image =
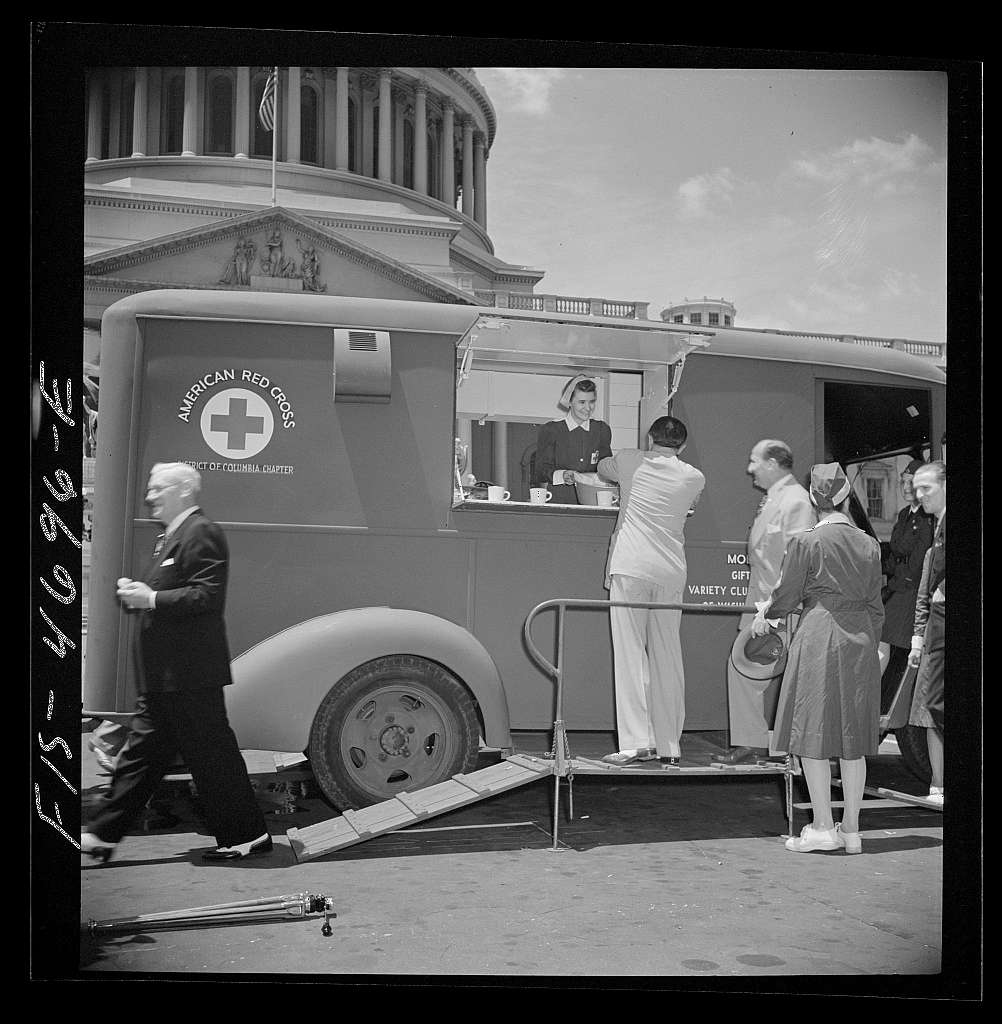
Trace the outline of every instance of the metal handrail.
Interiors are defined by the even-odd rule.
[[[557,684],[555,720],[562,719],[563,675],[562,671],[564,632],[564,613],[568,607],[587,608],[600,608],[623,607],[689,611],[707,614],[756,614],[758,610],[755,606],[721,606],[685,603],[637,602],[623,602],[600,599],[582,599],[554,598],[540,603],[529,612],[523,625],[523,633],[528,651],[537,664],[555,678]],[[552,664],[539,650],[532,639],[530,629],[532,622],[538,614],[550,608],[557,609],[557,665]]]
[[[569,813],[573,817],[572,773],[567,764],[570,758],[563,713],[563,687],[564,613],[569,608],[601,608],[624,607],[688,611],[706,614],[731,614],[758,613],[755,606],[721,606],[685,603],[639,602],[626,602],[601,599],[583,599],[555,598],[539,603],[528,613],[523,626],[523,636],[530,655],[537,664],[556,680],[555,712],[553,721],[554,791],[552,850],[558,851],[559,807],[559,785],[561,777],[568,777],[570,802]],[[557,612],[557,664],[552,664],[538,649],[531,637],[531,624],[539,613],[554,607]],[[784,769],[788,831],[791,837],[793,817],[792,792],[793,757],[787,753]],[[792,635],[792,616],[787,616],[785,622],[785,639],[788,650]]]

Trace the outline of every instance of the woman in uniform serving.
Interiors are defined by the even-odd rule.
[[[546,422],[539,427],[537,443],[535,486],[546,486],[552,491],[554,503],[578,504],[574,473],[595,473],[600,460],[611,456],[611,430],[607,423],[592,418],[597,400],[597,388],[594,380],[580,373],[567,382],[557,406],[568,411],[563,419]]]

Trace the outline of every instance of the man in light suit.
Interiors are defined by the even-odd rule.
[[[116,762],[111,788],[81,838],[81,852],[105,862],[138,817],[179,751],[191,773],[206,821],[219,846],[202,854],[204,860],[232,860],[272,850],[272,841],[249,780],[246,767],[226,715],[223,688],[232,682],[229,651],[223,616],[228,577],[228,548],[222,529],[206,517],[197,505],[201,475],[186,463],[155,464],[149,478],[146,501],[153,517],[164,525],[143,580],[119,579],[117,595],[124,608],[137,613],[138,702],[128,738]]]
[[[779,580],[782,563],[790,538],[813,527],[818,521],[808,493],[793,477],[793,455],[788,445],[779,440],[763,439],[753,447],[746,471],[756,487],[766,492],[748,538],[748,561],[750,573],[746,605],[768,603]],[[769,733],[774,719],[781,678],[753,679],[739,673],[729,657],[727,669],[730,737],[732,747],[727,753],[713,756],[715,761],[731,765],[753,761],[758,757],[768,755]],[[738,627],[739,631],[752,623],[754,614],[746,613],[741,616]]]

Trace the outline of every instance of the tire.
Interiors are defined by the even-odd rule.
[[[403,791],[414,791],[448,779],[454,774],[472,770],[477,763],[480,731],[474,702],[466,689],[444,667],[413,655],[392,655],[375,659],[352,670],[334,685],[321,703],[312,725],[308,753],[315,778],[327,799],[340,810],[357,809],[388,799]]]
[[[927,785],[931,782],[932,772],[928,752],[926,729],[912,725],[908,725],[895,730],[895,735],[903,762],[908,770],[923,784]]]

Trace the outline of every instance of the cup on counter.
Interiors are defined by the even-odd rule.
[[[599,490],[596,495],[597,505],[605,507],[613,507],[618,505],[619,499],[619,495],[613,491],[605,490]]]
[[[548,491],[546,487],[535,487],[530,489],[530,502],[534,504],[543,504],[549,502],[553,497],[552,493]]]
[[[491,502],[503,502],[509,500],[510,496],[510,491],[500,486],[491,486],[487,488],[488,500]]]

